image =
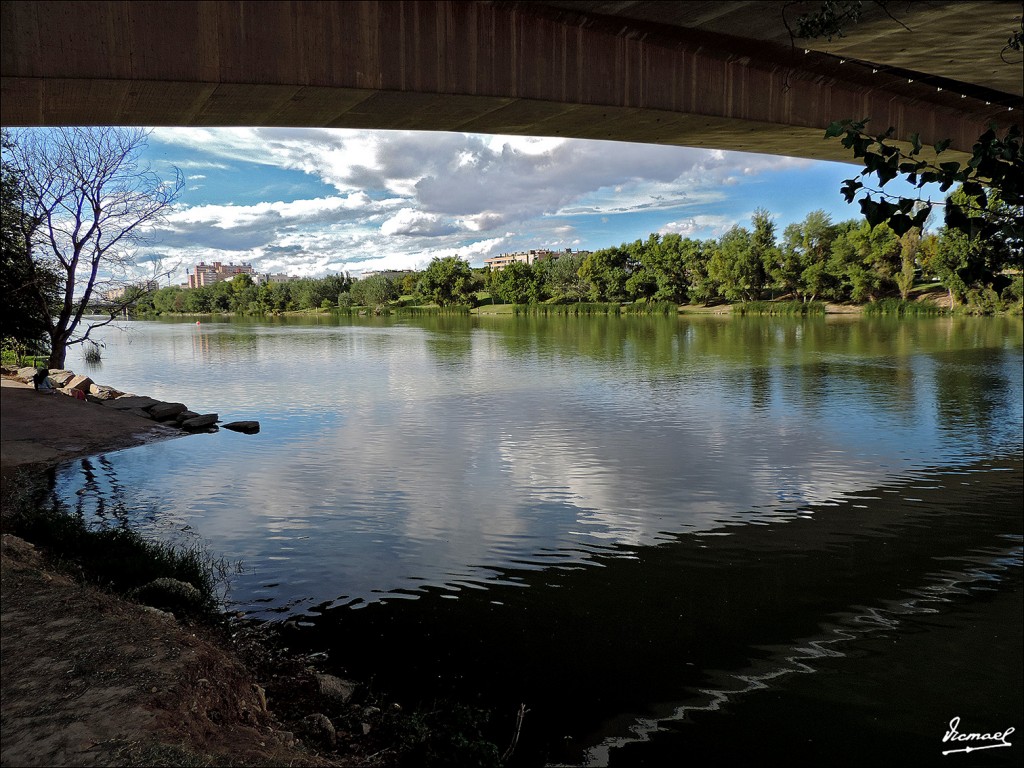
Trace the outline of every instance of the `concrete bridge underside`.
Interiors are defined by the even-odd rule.
[[[822,159],[851,160],[839,142],[822,140],[823,130],[834,119],[871,117],[875,130],[894,126],[900,139],[918,131],[925,143],[951,138],[954,149],[967,150],[990,122],[1004,127],[1022,119],[1019,56],[1008,59],[1012,71],[965,66],[977,57],[961,52],[962,67],[945,54],[932,56],[937,66],[908,70],[909,57],[899,40],[888,52],[868,33],[850,42],[791,44],[781,14],[783,3],[478,2],[229,0],[224,2],[136,0],[50,1],[4,0],[0,28],[1,120],[4,126],[84,124],[214,126],[242,125],[434,130],[604,139],[742,150]],[[977,56],[995,57],[1020,15],[1019,3],[934,3],[909,37],[931,46],[944,29],[952,47],[966,39],[953,7],[966,7],[972,28],[992,29]],[[873,50],[898,60],[895,65],[868,59]],[[939,19],[943,27],[928,28],[928,19]]]

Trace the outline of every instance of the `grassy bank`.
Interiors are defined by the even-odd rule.
[[[3,530],[26,540],[43,550],[53,567],[80,580],[141,603],[185,617],[212,623],[220,618],[221,603],[232,568],[226,560],[214,557],[198,546],[186,548],[146,539],[135,530],[116,526],[89,526],[82,516],[70,513],[48,490],[41,478],[24,469],[10,483],[11,488],[3,502]]]

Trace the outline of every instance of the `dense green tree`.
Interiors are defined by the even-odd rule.
[[[559,258],[542,262],[538,265],[541,278],[541,293],[559,302],[580,302],[587,295],[588,285],[585,279],[580,276],[579,272],[585,257],[580,254],[563,254]]]
[[[672,233],[662,237],[654,233],[649,237],[641,258],[644,268],[653,279],[655,287],[650,297],[654,300],[681,303],[687,301],[689,284],[685,254],[686,245],[680,235]]]
[[[751,256],[760,264],[760,268],[751,273],[752,284],[757,286],[758,292],[762,292],[769,283],[771,266],[779,261],[779,250],[776,240],[776,227],[772,216],[766,209],[757,208],[752,217]]]
[[[624,245],[595,251],[586,257],[579,271],[580,277],[587,281],[589,298],[593,301],[622,301],[629,298],[627,282],[638,264]]]
[[[351,297],[352,303],[362,306],[370,306],[375,307],[383,305],[398,298],[399,294],[398,288],[393,280],[382,274],[378,274],[354,281],[349,290]]]
[[[900,237],[900,269],[894,278],[902,300],[908,300],[910,291],[914,284],[918,269],[918,255],[920,251],[921,237],[921,229],[913,228]]]
[[[467,262],[456,256],[450,257],[434,258],[423,272],[418,284],[418,292],[429,300],[442,307],[458,304],[472,303],[474,297],[472,272]]]
[[[862,303],[875,300],[897,290],[896,278],[900,273],[902,242],[888,226],[883,225],[873,228],[864,220],[859,223],[851,221],[837,226],[828,268],[832,278],[832,298]]]
[[[58,275],[43,264],[26,259],[27,246],[26,235],[34,229],[34,222],[25,221],[25,199],[17,174],[4,156],[0,178],[0,298],[0,330],[5,344],[33,353],[46,351],[48,342],[46,308],[56,303],[59,293]],[[7,138],[5,133],[2,140],[6,148]],[[39,301],[40,295],[44,297],[44,302]]]
[[[533,266],[522,262],[512,262],[501,269],[493,271],[489,278],[489,288],[503,303],[522,304],[541,301],[541,289],[540,278]]]
[[[837,232],[828,214],[822,210],[816,210],[809,213],[802,222],[787,226],[783,234],[783,244],[780,250],[780,259],[772,271],[771,277],[784,291],[791,292],[801,300],[810,301],[829,291],[833,280],[826,263],[831,253],[831,247]]]
[[[759,253],[755,252],[751,233],[743,227],[734,226],[721,237],[714,248],[708,267],[709,275],[716,284],[720,294],[730,301],[753,301],[759,298],[764,278],[764,266]]]

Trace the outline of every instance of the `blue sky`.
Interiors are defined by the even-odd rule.
[[[837,221],[859,217],[859,206],[846,204],[839,192],[842,181],[855,175],[858,166],[764,155],[689,148],[577,140],[445,133],[273,128],[156,128],[150,137],[147,158],[157,172],[168,176],[178,167],[186,180],[186,188],[173,212],[140,252],[140,266],[170,273],[171,283],[183,282],[186,271],[198,261],[249,262],[259,271],[316,277],[345,270],[357,276],[362,270],[423,268],[434,256],[459,255],[475,266],[491,255],[530,248],[592,250],[646,237],[653,232],[675,232],[694,238],[716,237],[735,224],[748,224],[753,210],[762,206],[775,215],[778,231],[821,207]]]

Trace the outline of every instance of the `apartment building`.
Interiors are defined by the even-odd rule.
[[[206,262],[201,262],[193,267],[193,273],[188,275],[188,288],[195,288],[201,287],[232,279],[235,275],[242,274],[255,275],[252,264],[223,264],[217,261],[207,266]]]
[[[484,265],[493,270],[500,270],[512,263],[519,262],[531,265],[536,262],[557,259],[561,256],[583,253],[567,249],[560,251],[554,251],[547,249],[532,249],[530,250],[504,254],[484,260]]]

